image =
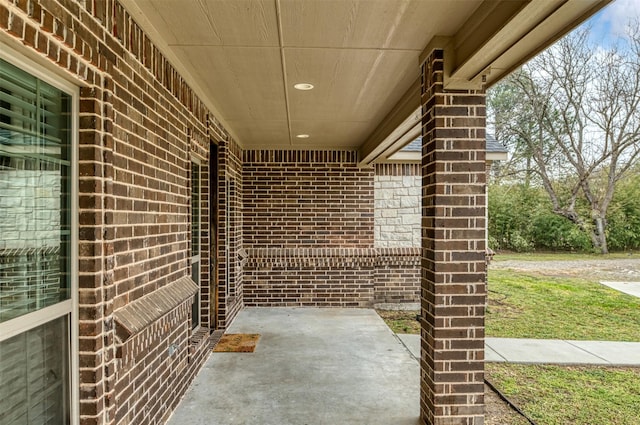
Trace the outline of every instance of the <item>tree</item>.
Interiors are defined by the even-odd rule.
[[[509,146],[513,153],[512,160],[506,169],[511,173],[524,172],[526,185],[532,179],[544,188],[550,199],[554,213],[568,219],[589,235],[594,248],[603,253],[608,253],[606,216],[618,183],[627,176],[640,156],[640,27],[637,22],[628,27],[627,36],[609,47],[595,46],[589,37],[589,28],[578,29],[536,57],[491,90],[488,97],[489,113],[493,119],[497,137]],[[578,208],[582,203],[586,208]]]

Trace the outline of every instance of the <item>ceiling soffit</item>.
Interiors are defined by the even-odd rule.
[[[526,36],[542,26],[541,34],[553,38],[576,19],[565,4],[586,3],[594,10],[607,2],[595,0],[535,0],[531,1],[425,0],[121,0],[124,6],[233,136],[244,148],[345,149],[359,149],[362,159],[372,160],[381,154],[380,146],[392,135],[398,139],[407,138],[407,132],[417,127],[412,117],[419,101],[416,88],[421,55],[432,40],[439,40],[454,59],[448,65],[448,80],[460,85],[483,78],[502,75],[514,66],[514,56],[525,57],[541,46],[540,39]],[[301,81],[315,85],[314,90],[302,92],[292,87]],[[564,13],[555,25],[550,25],[549,16],[564,8]],[[310,138],[298,139],[297,134],[309,134]],[[513,50],[521,51],[520,55],[512,55]],[[585,17],[590,9],[583,7]]]
[[[421,55],[421,63],[435,48],[445,50],[444,85],[446,89],[484,89],[491,86],[584,21],[613,0],[544,0],[515,1],[485,1],[453,36],[437,36],[431,39]],[[359,149],[361,165],[384,161],[420,134],[420,99],[409,92],[392,108],[390,113]],[[404,121],[400,120],[399,109],[406,112]]]
[[[122,0],[125,7],[244,148],[325,148],[358,149],[418,77],[420,53],[435,34],[453,35],[481,3],[475,0],[279,0]],[[316,88],[306,92],[295,90],[292,85],[299,82],[310,82]],[[308,139],[297,139],[297,134],[310,134]]]

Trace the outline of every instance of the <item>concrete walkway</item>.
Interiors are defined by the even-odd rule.
[[[485,358],[487,362],[503,362],[533,364],[590,365],[623,366],[640,366],[640,343],[632,342],[586,341],[531,339],[501,338],[486,338],[485,347]],[[417,359],[420,355],[420,335],[399,334],[398,337]]]
[[[619,291],[636,297],[640,297],[640,282],[616,281],[601,281],[600,283],[611,288]]]
[[[588,341],[537,339],[503,338],[485,338],[485,361],[490,362],[504,362],[530,364],[589,365],[624,366],[640,367],[640,342]],[[603,281],[599,283],[632,296],[640,297],[640,282]],[[397,334],[397,336],[416,359],[420,357],[420,335]],[[392,305],[379,307],[393,309]],[[417,310],[419,308],[411,304],[410,308]]]
[[[212,353],[169,421],[169,425],[233,425],[237,424],[282,425],[329,425],[342,424],[419,425],[419,365],[374,310],[361,309],[267,308],[248,308],[239,313],[226,333],[259,333],[261,337],[254,353]]]

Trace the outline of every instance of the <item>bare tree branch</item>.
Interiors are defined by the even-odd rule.
[[[607,253],[606,216],[618,182],[625,177],[640,160],[640,23],[632,21],[626,38],[607,48],[591,45],[588,28],[582,28],[564,38],[514,73],[489,93],[488,102],[490,116],[499,139],[506,142],[512,153],[512,159],[507,168],[509,176],[525,174],[527,185],[535,175],[535,182],[543,187],[551,200],[554,212],[572,221],[589,234],[595,248]],[[588,204],[589,212],[580,211],[577,206],[584,203]]]

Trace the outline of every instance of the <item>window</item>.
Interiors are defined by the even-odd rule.
[[[0,342],[0,374],[2,385],[0,400],[0,424],[70,424],[69,383],[70,379],[69,362],[69,316],[63,316],[33,328]]]
[[[201,283],[200,277],[201,263],[201,166],[200,161],[193,157],[191,165],[191,256],[192,278],[199,288]],[[192,311],[192,327],[195,328],[200,325],[200,290],[194,296]]]
[[[75,237],[72,201],[75,189],[73,157],[74,98],[75,88],[61,89],[23,70],[23,63],[20,68],[0,58],[0,383],[0,424],[70,424],[72,417],[71,401],[73,389],[71,360],[72,342],[76,336],[72,326],[74,308],[73,289],[75,285],[73,267],[76,250],[72,244]]]

